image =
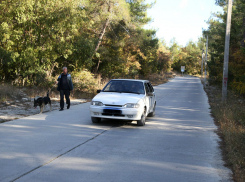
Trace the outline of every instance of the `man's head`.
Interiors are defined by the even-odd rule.
[[[67,67],[63,67],[63,72],[66,76],[67,72]]]

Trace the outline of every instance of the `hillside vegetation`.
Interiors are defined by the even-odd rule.
[[[106,1],[90,0],[54,0],[50,1],[44,0],[13,0],[11,1],[0,1],[0,79],[4,81],[23,86],[35,86],[52,85],[55,76],[59,74],[63,66],[67,66],[69,71],[79,77],[83,73],[89,77],[95,77],[98,75],[103,78],[127,78],[146,77],[153,74],[162,74],[170,71],[172,64],[174,69],[179,70],[181,65],[186,65],[187,73],[192,74],[196,74],[200,73],[201,50],[203,49],[202,39],[199,43],[189,42],[185,48],[178,45],[174,38],[171,43],[171,47],[167,47],[164,41],[156,37],[156,30],[152,29],[145,29],[144,26],[152,20],[147,15],[147,10],[155,4],[148,4],[143,0],[110,0]]]
[[[76,75],[85,70],[94,74],[98,73],[105,77],[111,78],[118,77],[134,77],[138,75],[146,76],[152,73],[157,73],[170,70],[170,53],[155,36],[156,31],[143,29],[143,26],[149,22],[146,12],[152,5],[144,2],[144,0],[110,0],[106,1],[90,0],[54,0],[50,1],[44,0],[14,0],[10,1],[0,1],[0,79],[6,81],[10,81],[24,85],[42,85],[44,81],[48,82],[52,77],[60,73],[63,66],[67,66],[70,72],[72,72]]]

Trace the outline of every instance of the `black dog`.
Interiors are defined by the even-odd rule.
[[[45,106],[45,105],[49,104],[50,106],[50,112],[52,110],[51,101],[49,97],[49,92],[48,90],[47,95],[46,97],[40,97],[34,98],[34,107],[36,108],[38,105],[40,108],[40,113],[42,113]]]

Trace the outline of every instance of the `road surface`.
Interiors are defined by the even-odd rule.
[[[63,112],[55,111],[36,115],[5,123],[0,125],[0,181],[12,181],[51,182],[55,181],[64,182],[72,181],[93,182],[161,182],[195,182],[199,181],[206,182],[231,181],[231,171],[225,167],[218,144],[219,139],[215,132],[217,129],[210,114],[208,99],[198,78],[192,77],[177,77],[168,83],[155,87],[157,99],[156,117],[148,118],[145,127],[136,127],[136,122],[128,125],[121,125],[114,121],[105,120],[99,124],[91,124],[89,110],[89,103],[81,104]]]

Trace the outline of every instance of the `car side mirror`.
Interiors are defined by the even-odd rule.
[[[100,93],[101,91],[102,90],[97,90],[97,93]]]
[[[153,92],[150,92],[146,95],[150,96],[153,96]]]

